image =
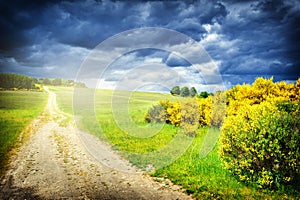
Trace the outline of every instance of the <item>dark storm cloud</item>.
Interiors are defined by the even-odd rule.
[[[300,27],[300,8],[299,1],[295,0],[227,1],[211,1],[207,0],[191,1],[96,1],[92,0],[72,1],[33,1],[12,0],[8,1],[0,1],[0,72],[23,73],[39,77],[46,75],[59,75],[63,77],[71,74],[75,74],[88,52],[101,42],[111,36],[130,29],[145,27],[160,27],[172,29],[185,34],[202,44],[218,65],[225,81],[232,83],[252,82],[258,76],[275,76],[275,80],[294,80],[300,76]],[[133,58],[138,62],[159,58],[168,66],[175,67],[183,66],[187,68],[189,64],[168,52],[149,50],[136,51]],[[123,41],[125,46],[129,44],[135,45],[140,42],[154,42],[171,45],[178,44],[178,39],[166,35],[158,37],[159,40],[152,41],[155,37],[144,36],[133,41]],[[107,49],[108,51],[123,44],[118,43]],[[133,64],[133,59],[128,62]]]
[[[38,3],[19,1],[15,0],[1,3],[1,50],[8,50],[25,45],[29,45],[36,40],[48,38],[53,39],[66,44],[91,48],[108,37],[125,30],[147,26],[165,27],[188,33],[198,39],[201,34],[205,32],[201,25],[203,23],[209,23],[213,20],[217,20],[221,17],[226,15],[225,7],[220,4],[197,2],[193,4],[189,4],[177,1],[173,2],[171,1],[163,2],[159,1],[149,2],[143,2],[117,1],[113,3],[108,1],[97,2],[95,1],[65,1],[56,3],[52,1],[37,1]]]
[[[30,45],[35,39],[34,34],[30,33],[30,29],[31,30],[38,26],[42,21],[42,14],[47,7],[56,2],[54,1],[31,1],[13,0],[8,1],[0,1],[0,36],[1,34],[0,41],[0,50],[11,50],[15,48],[21,47],[24,45]]]
[[[216,33],[223,36],[222,40],[209,44],[207,49],[213,58],[221,61],[220,68],[225,77],[237,75],[262,76],[268,77],[274,75],[276,79],[294,80],[300,76],[300,67],[299,63],[300,53],[299,49],[300,35],[299,26],[300,22],[299,19],[300,13],[298,1],[251,1],[247,2],[238,2],[224,3],[229,13],[222,23],[219,29]],[[220,43],[225,41],[230,42],[234,42],[234,45],[227,48],[220,47]],[[244,78],[244,82],[252,82],[254,78]],[[231,80],[238,80],[235,77]],[[236,48],[235,52],[231,51]],[[231,82],[236,83],[236,81]]]

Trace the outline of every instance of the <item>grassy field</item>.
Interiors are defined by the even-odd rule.
[[[6,161],[9,152],[15,145],[18,139],[19,135],[25,127],[29,124],[32,119],[37,117],[41,112],[46,104],[47,97],[48,97],[47,93],[41,92],[17,91],[1,91],[0,94],[0,156],[0,172],[2,171]]]
[[[81,129],[89,132],[112,144],[114,148],[119,150],[126,158],[139,167],[147,169],[150,164],[157,169],[152,175],[158,177],[168,178],[173,182],[184,187],[187,193],[193,194],[194,197],[201,199],[298,199],[300,194],[285,194],[285,191],[277,192],[259,189],[251,186],[248,186],[240,182],[227,171],[222,168],[222,163],[217,152],[217,145],[209,155],[204,158],[199,158],[199,151],[207,133],[214,133],[218,134],[219,130],[210,128],[201,128],[197,137],[193,138],[185,136],[178,128],[168,125],[150,125],[144,122],[144,116],[149,107],[156,104],[157,100],[169,98],[175,98],[166,94],[137,92],[131,93],[124,91],[118,91],[82,89],[77,89],[74,97],[71,89],[61,88],[51,88],[57,95],[57,99],[60,109],[70,114],[75,113],[76,115],[77,126]],[[95,107],[91,103],[94,99]],[[73,110],[72,106],[72,102],[75,106]]]

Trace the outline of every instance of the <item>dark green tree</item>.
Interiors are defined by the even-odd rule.
[[[199,98],[207,98],[209,95],[209,93],[205,91],[202,91],[199,96],[201,97]]]
[[[181,88],[180,93],[181,96],[184,97],[188,97],[190,94],[189,88],[185,86],[186,87]]]
[[[180,95],[180,87],[178,86],[174,86],[170,92],[172,95]]]
[[[193,97],[197,95],[197,89],[196,91],[195,87],[191,87],[190,92],[190,96]]]

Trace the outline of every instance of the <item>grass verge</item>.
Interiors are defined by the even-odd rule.
[[[2,173],[5,165],[7,161],[9,152],[14,148],[18,140],[19,135],[30,122],[30,121],[38,116],[42,111],[46,103],[47,98],[47,94],[43,92],[17,91],[0,91],[0,153],[0,173]]]

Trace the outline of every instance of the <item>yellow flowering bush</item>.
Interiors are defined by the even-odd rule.
[[[152,106],[148,111],[145,116],[145,121],[150,123],[151,122],[156,123],[160,123],[165,122],[169,124],[171,124],[175,126],[179,126],[181,121],[181,110],[179,101],[173,102],[172,102],[169,100],[160,100],[157,105]]]
[[[211,112],[210,121],[210,125],[216,127],[221,127],[223,123],[226,113],[226,93],[224,92],[216,92],[214,96],[212,98]]]
[[[220,154],[226,168],[238,176],[240,180],[247,182],[253,182],[262,187],[269,187],[274,188],[279,187],[283,184],[289,184],[296,185],[300,183],[300,105],[299,99],[300,79],[294,84],[287,84],[283,82],[273,83],[272,79],[267,79],[258,78],[252,86],[248,85],[237,86],[227,91],[227,115],[224,123],[222,127],[222,133],[220,139]]]
[[[181,106],[181,120],[180,125],[183,129],[186,135],[192,136],[196,135],[199,127],[199,107],[198,102],[196,98],[190,98],[183,100],[180,102]]]
[[[167,100],[162,104],[166,106],[165,107],[167,115],[166,122],[171,124],[175,126],[179,126],[181,121],[181,108],[180,103],[179,101],[173,102],[169,102],[171,101]]]
[[[212,101],[210,97],[203,99],[195,97],[193,98],[185,98],[172,102],[168,100],[162,100],[158,102],[158,104],[150,108],[146,114],[145,119],[148,122],[160,123],[165,122],[172,125],[181,127],[187,135],[193,135],[197,134],[198,128],[202,126],[210,125],[211,121],[211,107]]]
[[[212,100],[210,95],[209,97],[205,98],[198,98],[199,114],[199,126],[203,127],[204,126],[209,126],[211,122],[211,112]]]

